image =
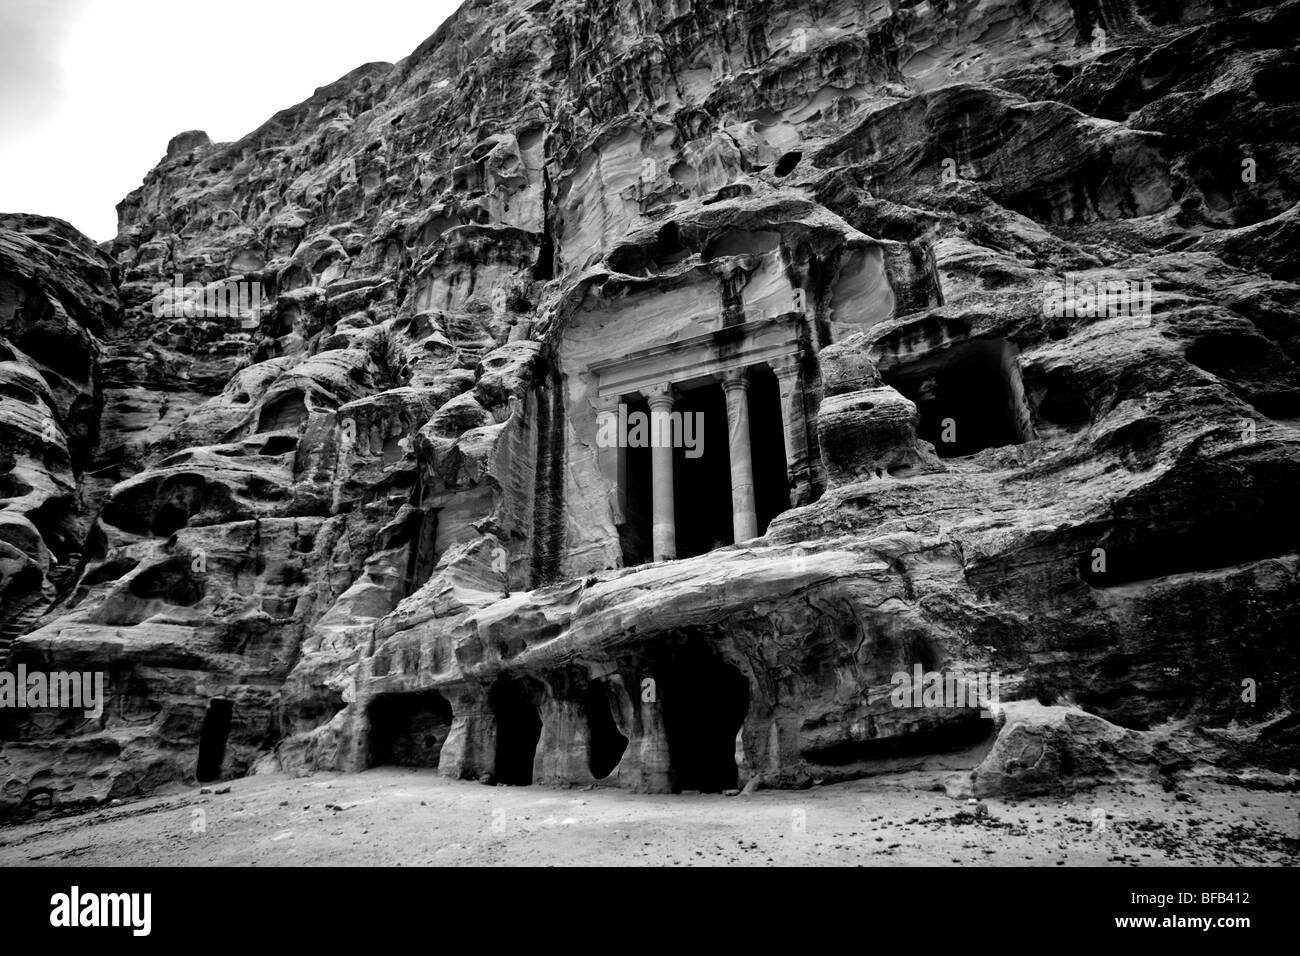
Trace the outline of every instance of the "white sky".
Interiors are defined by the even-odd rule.
[[[459,0],[194,0],[0,0],[0,211],[38,213],[66,219],[97,242],[116,235],[116,203],[137,186],[163,156],[169,138],[183,130],[203,129],[215,143],[238,139],[281,110],[368,61],[395,62],[409,54],[459,6]]]

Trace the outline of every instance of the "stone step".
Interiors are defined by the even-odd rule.
[[[75,575],[81,561],[82,555],[78,552],[71,552],[67,557],[48,572],[47,578],[54,587],[57,596],[61,596],[69,584],[75,582]]]
[[[65,583],[70,576],[75,572],[78,565],[76,561],[64,564],[56,565],[47,575],[48,579],[57,586]]]
[[[36,625],[52,605],[42,596],[38,596],[23,606],[0,626],[0,667],[8,664],[12,646],[18,638],[35,629]]]
[[[495,346],[493,339],[473,317],[450,314],[445,316],[444,321],[445,334],[449,342],[463,354],[478,357]]]

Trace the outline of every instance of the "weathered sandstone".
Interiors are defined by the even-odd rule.
[[[1300,358],[1296,56],[1300,3],[990,2],[769,4],[472,0],[402,62],[363,65],[231,144],[186,131],[119,207],[119,236],[101,251],[56,220],[0,218],[0,598],[19,638],[6,658],[32,668],[106,670],[112,699],[98,720],[62,712],[1,712],[0,809],[66,804],[277,767],[303,773],[401,762],[468,779],[674,791],[796,785],[879,772],[899,756],[970,750],[973,792],[1020,794],[1206,771],[1294,782],[1300,617]],[[605,445],[598,428],[618,408],[701,416],[704,452]],[[1002,708],[896,706],[892,676],[918,666],[966,681],[996,672]],[[260,305],[213,304],[226,286],[252,291]]]

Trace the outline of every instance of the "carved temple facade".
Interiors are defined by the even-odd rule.
[[[570,387],[571,419],[582,447],[595,451],[595,473],[573,483],[584,489],[594,480],[601,493],[578,501],[577,507],[605,506],[617,543],[616,561],[605,547],[606,565],[668,560],[759,537],[777,513],[816,498],[822,486],[808,379],[816,361],[809,353],[806,319],[802,313],[789,312],[684,335],[588,362],[577,389]],[[590,441],[587,434],[631,410],[652,422],[652,443]],[[670,420],[696,416],[702,455],[671,440]]]

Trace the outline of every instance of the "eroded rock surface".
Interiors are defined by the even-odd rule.
[[[6,711],[0,802],[6,810],[111,797],[273,767],[299,772],[403,763],[501,783],[597,784],[660,791],[795,785],[872,773],[898,756],[983,748],[975,790],[1023,794],[1115,780],[1114,752],[1159,778],[1210,766],[1284,782],[1294,770],[1300,612],[1300,330],[1296,260],[1299,3],[1009,2],[762,4],[469,2],[405,61],[362,66],[232,144],[187,131],[119,208],[119,236],[101,253],[61,224],[19,216],[0,220],[1,596],[22,631],[8,662],[33,668],[107,671],[111,698],[101,718]],[[606,416],[669,407],[704,423],[700,457],[603,443]],[[996,672],[1005,711],[896,705],[893,675],[919,667],[969,683]],[[659,498],[665,467],[677,478],[667,531]]]

